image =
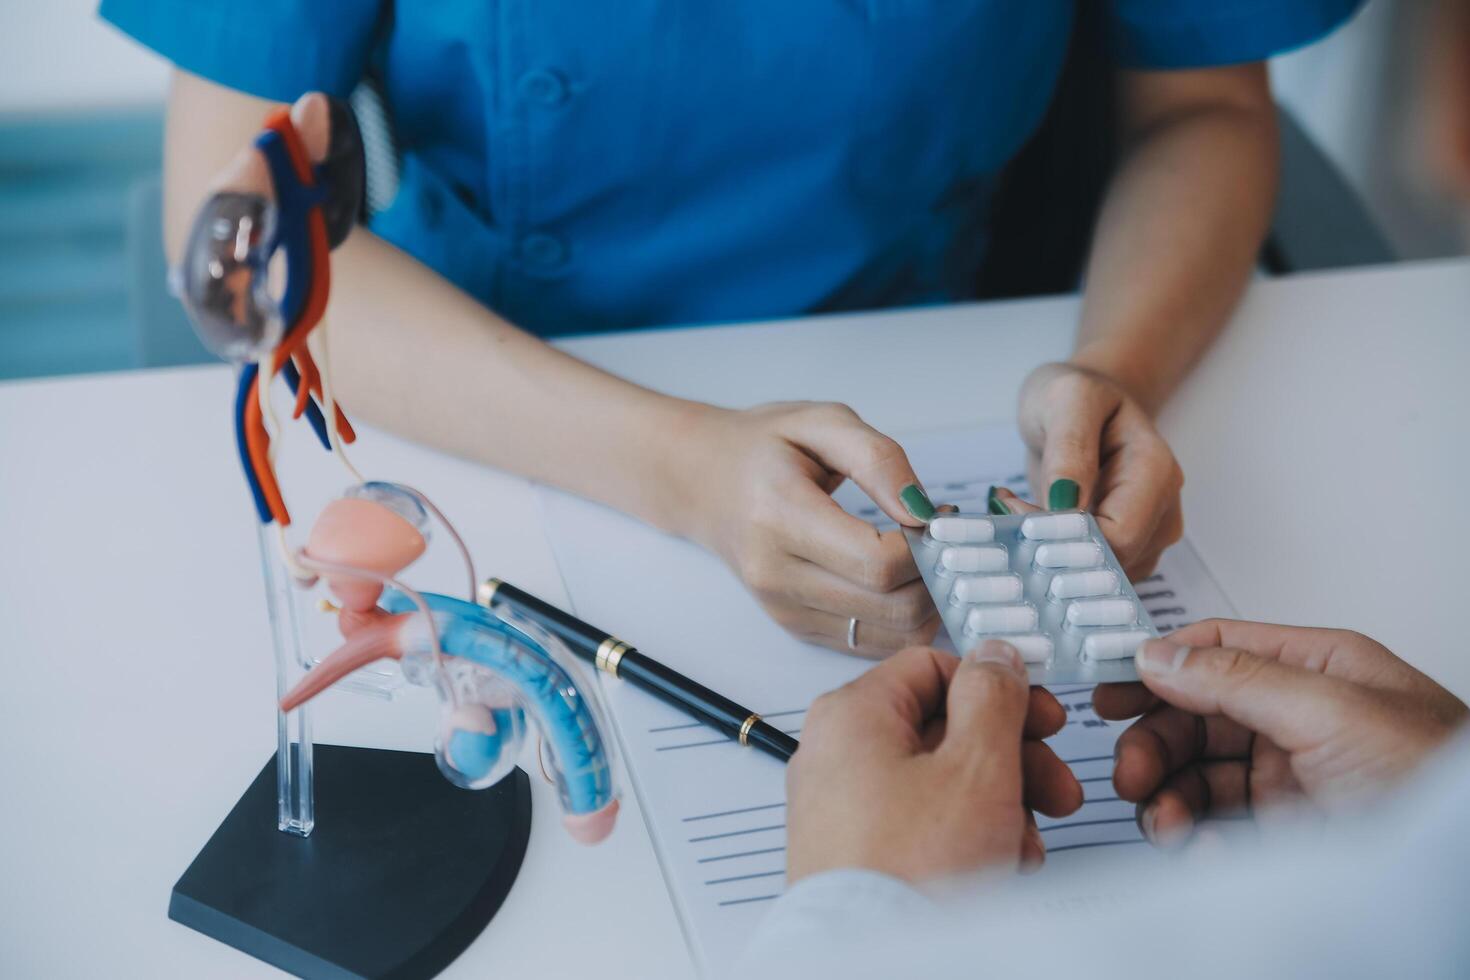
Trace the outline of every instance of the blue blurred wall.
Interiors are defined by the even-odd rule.
[[[157,109],[114,109],[0,116],[0,379],[135,367],[141,363],[140,340],[134,328],[133,309],[139,298],[132,282],[135,273],[147,276],[154,292],[162,295],[157,203],[138,214],[139,194],[156,187],[161,161],[162,117]],[[136,253],[146,242],[148,255],[130,254],[130,240]]]

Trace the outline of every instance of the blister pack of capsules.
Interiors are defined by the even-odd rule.
[[[1159,635],[1092,516],[1080,510],[1019,515],[987,516],[940,514],[923,529],[904,528],[914,559],[957,651],[966,652],[989,638],[1003,639],[1020,650],[1032,684],[1094,683],[1138,680],[1133,658],[1141,643]]]

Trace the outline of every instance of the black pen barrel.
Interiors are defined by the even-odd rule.
[[[788,761],[795,753],[800,744],[795,738],[762,719],[752,725],[746,739],[749,743],[784,761]]]
[[[617,667],[617,675],[730,736],[737,737],[741,727],[752,712],[733,701],[711,690],[636,650],[630,649],[622,657]]]
[[[784,761],[790,759],[798,747],[798,741],[765,721],[756,713],[655,660],[613,636],[532,595],[498,579],[490,579],[480,588],[479,601],[486,606],[502,605],[533,620],[563,641],[576,655],[615,677],[624,679],[713,728]]]
[[[510,584],[492,579],[484,588],[489,590],[487,604],[503,604],[535,621],[562,640],[578,657],[594,663],[598,648],[612,637],[566,612]]]

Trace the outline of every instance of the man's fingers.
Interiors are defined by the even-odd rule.
[[[1148,841],[1161,848],[1170,849],[1178,846],[1192,834],[1195,824],[1194,814],[1188,804],[1179,793],[1171,789],[1161,792],[1137,808],[1137,820],[1139,828]]]
[[[1112,721],[1124,720],[1142,715],[1158,703],[1157,698],[1141,683],[1100,683],[1094,690],[1092,698],[1093,709],[1100,718]]]
[[[1024,665],[1014,646],[997,640],[988,640],[962,657],[951,681],[946,703],[947,723],[945,737],[939,751],[951,752],[969,760],[983,770],[986,789],[1019,798],[1021,793],[1021,741],[1029,700],[1029,687]]]
[[[1020,874],[1032,874],[1039,870],[1045,862],[1046,850],[1044,840],[1037,826],[1034,813],[1028,811],[1026,815],[1026,827],[1022,838],[1019,868]]]
[[[852,479],[890,518],[903,525],[921,527],[934,512],[903,449],[897,442],[868,425],[849,407],[838,404],[820,404],[791,414],[785,418],[783,435],[814,458],[827,469]],[[911,493],[901,496],[910,487],[921,488],[917,498]]]
[[[1398,658],[1376,641],[1348,630],[1291,626],[1221,619],[1200,621],[1176,632],[1168,639],[1187,646],[1240,648],[1262,657],[1278,660],[1283,664],[1325,674],[1375,689],[1413,694],[1439,691],[1437,684]]]
[[[1290,752],[1299,752],[1323,743],[1342,729],[1362,699],[1356,685],[1235,648],[1189,648],[1168,640],[1154,640],[1144,644],[1135,660],[1142,680],[1161,699],[1185,711],[1200,715],[1221,715],[1267,737]]]
[[[1220,716],[1203,716],[1168,705],[1160,705],[1128,728],[1119,738],[1115,750],[1114,786],[1121,798],[1133,801],[1142,800],[1158,791],[1174,773],[1203,760],[1244,758],[1250,752],[1252,732],[1238,724]]]
[[[1027,807],[1051,817],[1067,816],[1080,808],[1084,801],[1084,793],[1081,785],[1072,771],[1049,746],[1042,742],[1028,739],[1022,742],[1021,753],[1024,778],[1024,802]]]
[[[1172,775],[1157,794],[1140,807],[1140,825],[1148,837],[1155,842],[1166,842],[1186,837],[1199,822],[1244,813],[1250,806],[1250,763],[1236,760],[1191,765]]]
[[[836,698],[861,724],[865,715],[873,726],[886,717],[895,718],[913,731],[916,741],[926,721],[939,712],[945,703],[946,691],[959,666],[952,655],[927,647],[910,647],[875,666],[830,696]]]
[[[1201,763],[1189,766],[1172,775],[1161,792],[1175,792],[1189,809],[1195,821],[1239,815],[1251,805],[1250,780],[1250,763],[1246,760],[1226,760]]]
[[[1181,645],[1193,647],[1228,647],[1245,649],[1257,655],[1281,659],[1287,647],[1304,650],[1327,646],[1329,636],[1339,631],[1307,627],[1286,626],[1257,622],[1216,618],[1199,621],[1176,631],[1167,638]]]
[[[1067,719],[1066,711],[1054,694],[1041,686],[1030,688],[1028,708],[1023,734],[1026,739],[1044,739],[1056,734],[1064,727]]]
[[[1304,795],[1304,790],[1292,766],[1291,755],[1268,739],[1256,739],[1251,756],[1250,785],[1250,802],[1253,807],[1275,807],[1286,801],[1300,802]]]

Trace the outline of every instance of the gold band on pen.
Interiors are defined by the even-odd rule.
[[[492,577],[487,579],[480,584],[477,590],[477,600],[480,605],[490,609],[496,593],[503,583],[500,579]]]
[[[615,677],[618,676],[618,668],[624,654],[630,649],[628,645],[614,637],[610,636],[603,640],[597,649],[595,657],[595,664],[597,668]]]
[[[744,721],[740,727],[738,734],[738,741],[741,746],[749,746],[748,738],[750,731],[757,722],[761,720],[761,716],[757,713],[751,713]]]

